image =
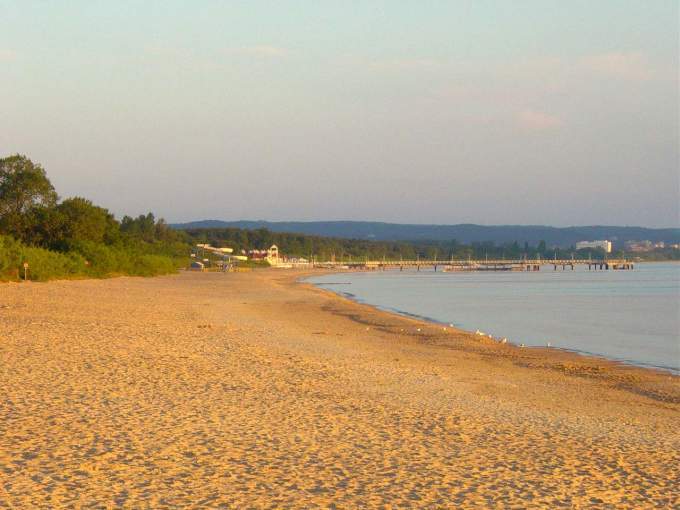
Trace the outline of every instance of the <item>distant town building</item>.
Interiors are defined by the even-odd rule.
[[[652,250],[655,248],[655,244],[648,240],[636,241],[632,240],[625,243],[625,250],[632,252],[647,252]],[[664,243],[656,243],[661,244],[660,248],[664,247]]]
[[[594,241],[580,241],[576,243],[576,250],[587,249],[602,249],[606,253],[612,253],[612,245],[611,241],[607,240],[596,240]]]
[[[269,249],[252,249],[247,251],[248,257],[253,260],[265,260],[272,265],[276,265],[284,261],[285,261],[285,257],[281,256],[278,248],[276,245],[272,245]],[[245,254],[247,252],[243,251],[241,252]]]
[[[268,250],[264,250],[253,249],[249,250],[248,249],[247,255],[253,260],[263,260],[267,258],[268,254]],[[246,253],[245,251],[242,251],[242,253]]]

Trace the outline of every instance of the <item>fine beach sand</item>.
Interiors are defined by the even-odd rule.
[[[300,273],[264,270],[250,273],[183,273],[176,276],[0,285],[0,508],[561,508],[671,508],[680,505],[679,377],[547,349],[523,349],[385,313],[294,281]]]

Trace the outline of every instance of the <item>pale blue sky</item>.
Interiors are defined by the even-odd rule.
[[[153,211],[173,222],[205,218],[290,220],[359,219],[420,223],[625,224],[672,226],[680,225],[678,149],[678,2],[674,0],[617,1],[219,1],[0,1],[0,154],[24,153],[43,164],[62,196],[84,195],[120,214]]]

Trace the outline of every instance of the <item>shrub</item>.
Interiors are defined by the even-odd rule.
[[[29,262],[28,279],[42,281],[52,279],[82,277],[106,277],[116,275],[152,276],[172,273],[187,263],[186,257],[174,256],[184,251],[177,246],[166,247],[134,243],[109,246],[89,241],[82,241],[68,246],[68,250],[63,253],[26,245],[9,237],[0,236],[0,280],[14,280],[23,278],[23,262]],[[164,250],[172,255],[163,255]]]
[[[86,269],[85,260],[78,253],[60,253],[40,248],[27,246],[9,237],[4,236],[0,238],[0,279],[12,279],[23,278],[23,263],[28,262],[28,278],[32,280],[44,281],[50,279],[71,277],[84,274]]]

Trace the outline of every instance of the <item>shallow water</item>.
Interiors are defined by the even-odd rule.
[[[680,264],[649,263],[639,264],[631,271],[592,271],[582,268],[553,271],[552,266],[543,266],[539,272],[466,272],[396,271],[332,274],[310,279],[312,283],[382,309],[419,317],[473,331],[479,329],[496,337],[507,337],[510,342],[544,347],[549,341],[553,347],[602,356],[632,364],[660,368],[680,374]]]

